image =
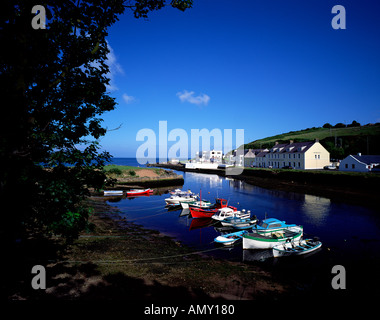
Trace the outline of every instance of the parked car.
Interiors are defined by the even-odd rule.
[[[324,166],[324,170],[335,170],[338,168],[336,166],[330,165],[326,165],[328,166]]]
[[[283,166],[282,169],[295,169],[291,166]]]

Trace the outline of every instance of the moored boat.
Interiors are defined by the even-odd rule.
[[[213,216],[219,209],[224,208],[229,208],[235,211],[238,209],[232,206],[227,206],[228,202],[226,199],[217,198],[216,201],[215,208],[213,209],[208,209],[192,207],[189,207],[191,215],[194,218],[209,218]]]
[[[241,211],[234,210],[230,208],[221,208],[211,217],[214,219],[220,221],[224,220],[227,218],[234,217],[242,219],[250,219],[250,213],[249,209],[246,213],[245,209],[244,209]]]
[[[205,200],[200,200],[202,201],[185,202],[181,202],[181,205],[183,209],[189,209],[190,207],[197,208],[207,209],[215,207],[215,204],[214,204],[209,201]]]
[[[248,232],[244,230],[245,231],[239,231],[222,235],[219,236],[214,239],[214,242],[225,245],[231,245],[242,239],[242,236]]]
[[[123,194],[123,190],[104,190],[103,192],[104,196],[122,196]]]
[[[153,193],[153,190],[149,188],[147,189],[132,189],[126,192],[126,195],[129,196],[133,196],[146,195],[150,195],[148,194]]]
[[[227,218],[221,221],[222,226],[226,227],[230,227],[238,229],[248,229],[252,228],[257,221],[256,217],[250,218],[230,217]]]
[[[320,241],[312,239],[307,239],[301,240],[296,241],[284,242],[286,243],[274,246],[272,250],[273,250],[273,256],[276,257],[289,256],[304,255],[315,251],[320,248],[322,244]]]
[[[268,218],[258,222],[255,226],[255,230],[262,234],[270,233],[283,230],[284,229],[286,229],[290,227],[294,227],[297,225],[293,224],[286,224],[286,222],[285,221],[281,221],[277,219],[273,218]]]
[[[255,226],[253,229],[253,233],[248,233],[243,235],[243,249],[268,249],[272,248],[277,245],[282,244],[286,242],[297,241],[301,238],[303,234],[303,230],[302,226],[291,227],[285,228],[281,230],[268,232],[263,232],[255,231]]]
[[[180,205],[182,201],[183,202],[191,202],[196,201],[197,197],[197,195],[191,194],[187,194],[189,195],[181,196],[174,195],[170,197],[165,199],[165,201],[167,205],[172,204],[176,204]]]

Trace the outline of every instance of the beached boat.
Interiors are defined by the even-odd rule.
[[[217,211],[212,217],[215,220],[221,221],[227,219],[225,218],[234,217],[244,219],[250,219],[250,213],[249,209],[246,213],[245,209],[244,209],[241,211],[234,210],[230,208],[226,207],[228,208],[222,208]]]
[[[104,196],[122,196],[123,194],[123,190],[104,190],[103,192]]]
[[[149,189],[132,189],[126,192],[126,195],[129,196],[133,196],[146,195],[150,195],[148,194],[153,193],[153,190],[148,188]]]
[[[214,209],[208,209],[192,207],[189,207],[191,215],[194,218],[209,218],[213,216],[219,209],[224,208],[229,208],[235,211],[238,209],[232,206],[227,206],[228,202],[226,199],[217,198],[216,200],[215,207]]]
[[[214,242],[225,245],[231,245],[241,240],[243,235],[249,232],[245,231],[238,231],[236,232],[230,233],[222,235],[219,236],[214,239]]]
[[[297,241],[301,238],[303,234],[303,230],[302,226],[297,226],[293,227],[290,227],[275,231],[267,232],[269,231],[263,232],[257,231],[254,226],[252,233],[248,233],[243,235],[243,249],[268,249],[272,248],[277,245],[282,244],[286,242]]]
[[[320,248],[322,244],[320,241],[312,239],[308,239],[302,240],[301,239],[297,241],[292,241],[286,242],[282,244],[274,246],[272,250],[273,250],[273,256],[275,257],[290,256],[302,255],[310,253],[315,251]]]

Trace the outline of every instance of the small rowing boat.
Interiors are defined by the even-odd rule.
[[[318,249],[323,245],[320,241],[312,239],[304,239],[306,240],[293,241],[289,241],[279,245],[274,246],[272,250],[273,250],[273,256],[276,257],[289,256],[302,255],[310,253]]]
[[[249,233],[246,231],[239,231],[231,233],[230,233],[216,237],[214,240],[214,242],[225,245],[231,245],[242,239],[242,236],[247,233]]]

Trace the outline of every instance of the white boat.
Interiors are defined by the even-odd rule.
[[[293,242],[297,241],[301,238],[303,234],[303,230],[302,226],[296,226],[294,227],[290,227],[275,231],[268,232],[268,231],[262,233],[253,229],[254,232],[243,235],[243,249],[268,249],[272,248],[277,245],[293,241]]]
[[[122,196],[123,194],[123,190],[104,190],[103,192],[104,196]]]
[[[285,242],[285,243],[278,245],[274,246],[272,250],[273,250],[273,256],[276,257],[289,256],[302,255],[310,253],[319,249],[322,245],[323,244],[319,241],[311,239],[307,239],[303,240],[299,239],[301,240],[295,241]]]
[[[181,202],[181,205],[183,209],[189,209],[189,207],[194,207],[198,208],[207,209],[211,208],[215,206],[215,204],[211,203],[212,202],[205,200],[201,200],[203,201],[185,202]]]
[[[192,194],[191,190],[184,191],[180,189],[176,189],[169,192],[171,195],[172,196],[181,196],[192,195],[193,193]]]
[[[231,208],[227,207],[223,208],[221,208],[211,217],[216,220],[221,221],[227,218],[231,217],[235,217],[243,219],[249,219],[250,217],[250,212],[248,209],[247,213],[244,208],[242,211],[235,211]]]
[[[249,233],[246,231],[237,231],[239,232],[235,232],[222,235],[219,236],[214,239],[214,242],[225,245],[231,245],[242,239],[243,234]]]
[[[174,204],[179,205],[183,202],[191,202],[196,201],[197,197],[196,195],[188,195],[186,196],[172,196],[168,198],[165,199],[166,204],[169,205],[169,204],[172,205]]]

